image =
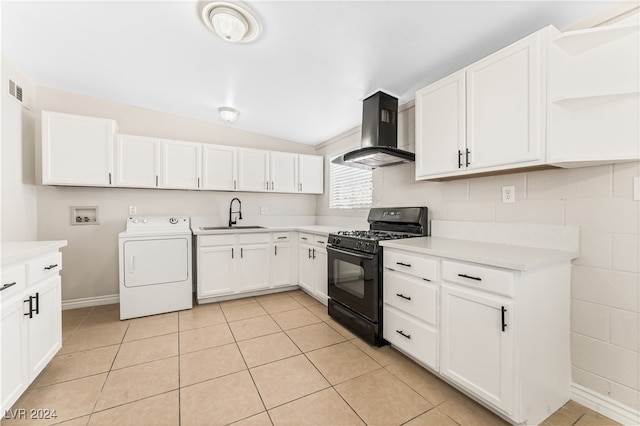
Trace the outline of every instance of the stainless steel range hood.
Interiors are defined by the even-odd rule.
[[[354,167],[369,169],[388,166],[415,161],[415,154],[397,148],[398,99],[383,92],[378,92],[366,98],[363,102],[362,141],[360,149],[348,153],[333,160],[333,163]]]

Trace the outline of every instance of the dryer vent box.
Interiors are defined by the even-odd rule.
[[[98,206],[74,206],[70,208],[71,210],[71,225],[95,225],[99,224],[99,210]]]

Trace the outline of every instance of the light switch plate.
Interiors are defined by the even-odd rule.
[[[640,177],[636,177],[634,178],[633,193],[633,199],[636,201],[640,201]]]

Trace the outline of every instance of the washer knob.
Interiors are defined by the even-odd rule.
[[[148,218],[143,218],[142,221],[142,223],[147,223],[148,222]]]
[[[172,224],[176,224],[178,223],[178,219],[174,217],[171,217],[169,220],[170,223]]]
[[[133,218],[132,221],[132,222],[136,224],[139,223],[139,219],[136,217],[137,218]]]

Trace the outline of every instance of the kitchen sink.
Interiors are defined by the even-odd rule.
[[[234,226],[230,227],[226,226],[221,226],[219,227],[200,227],[200,230],[204,231],[217,230],[231,230],[236,229],[240,230],[251,229],[264,229],[264,227],[262,226]]]

